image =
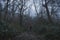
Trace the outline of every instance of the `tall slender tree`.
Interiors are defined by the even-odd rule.
[[[2,4],[0,2],[0,21],[1,23],[1,19],[2,11]]]
[[[29,7],[25,6],[28,0],[20,0],[19,11],[20,9],[20,16],[19,14],[20,18],[20,26],[22,26],[23,19],[23,15],[24,11]]]
[[[4,8],[5,10],[4,16],[4,20],[7,21],[8,19],[7,15],[8,17],[8,6],[9,0],[6,0],[6,3]]]

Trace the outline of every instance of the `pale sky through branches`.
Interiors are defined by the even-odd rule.
[[[33,0],[29,0],[26,5],[27,7],[28,5],[28,9],[30,5],[31,6],[31,10],[30,8],[31,12],[30,15],[33,16],[35,16],[35,8],[33,2]],[[3,5],[4,7],[5,4],[2,0],[1,2]],[[14,0],[11,0],[10,4],[12,1]]]
[[[29,10],[31,10],[30,15],[32,16],[36,16],[36,13],[35,8],[33,2],[33,0],[30,0],[29,0],[26,5],[27,7],[28,5],[28,9],[30,5],[31,9]],[[38,12],[39,12],[40,8],[39,10],[40,5],[39,7],[39,0],[38,1],[34,0],[35,1],[37,2],[36,5]],[[1,0],[1,2],[3,5],[4,7],[5,3]],[[10,4],[11,2],[11,5],[13,0],[11,0]]]

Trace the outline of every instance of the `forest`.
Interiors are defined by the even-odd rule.
[[[0,40],[60,40],[60,0],[0,0]]]

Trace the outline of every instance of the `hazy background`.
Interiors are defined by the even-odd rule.
[[[0,40],[60,40],[60,0],[0,0]]]

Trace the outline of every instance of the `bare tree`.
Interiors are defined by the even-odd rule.
[[[1,19],[2,11],[2,4],[0,2],[0,7],[1,5],[0,10],[0,21],[1,23]]]
[[[38,12],[36,5],[34,0],[33,1],[33,5],[34,3],[35,10],[37,14],[37,17],[39,13]]]
[[[46,10],[46,14],[47,12],[48,19],[50,23],[54,23],[52,17],[53,15],[53,17],[56,16],[57,10],[55,10],[59,7],[57,2],[60,0],[42,0],[42,5]],[[51,12],[48,10],[50,10],[49,7],[51,7]]]
[[[28,0],[20,0],[19,11],[20,9],[20,16],[19,14],[20,18],[20,24],[22,27],[23,15],[24,11],[29,7],[26,7],[25,4],[26,4]]]
[[[7,21],[8,17],[7,19],[8,13],[8,6],[9,0],[7,0],[4,8],[5,9],[4,20]]]
[[[47,13],[48,19],[50,23],[53,23],[52,19],[51,19],[50,13],[48,8],[48,4],[51,0],[42,0],[42,6],[45,7]],[[45,3],[44,2],[45,2]],[[43,3],[44,3],[44,4]]]

